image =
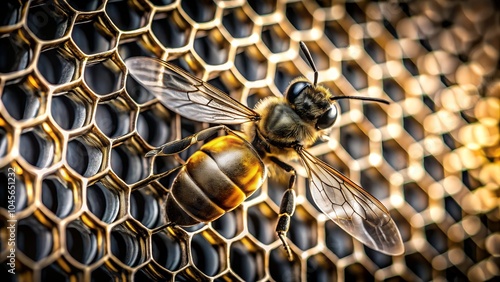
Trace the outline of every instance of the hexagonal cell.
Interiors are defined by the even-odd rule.
[[[22,13],[21,10],[22,6],[20,2],[18,1],[8,1],[2,8],[0,11],[0,26],[4,26],[15,25],[21,18]]]
[[[307,281],[337,281],[337,269],[334,263],[327,258],[327,257],[322,254],[317,254],[312,256],[307,259]]]
[[[223,237],[227,239],[233,238],[242,232],[243,228],[242,224],[243,216],[243,212],[240,207],[236,209],[224,214],[224,215],[211,223],[212,228],[216,231]]]
[[[266,46],[272,53],[281,53],[287,51],[290,47],[290,39],[286,33],[279,24],[274,24],[272,25],[268,25],[262,27],[261,37],[262,41]]]
[[[104,231],[101,226],[98,225],[85,215],[83,215],[82,219],[75,220],[69,223],[66,227],[65,233],[66,237],[66,249],[71,257],[72,257],[79,262],[85,265],[89,265],[95,262],[104,256],[106,247],[103,241],[100,239],[104,237]]]
[[[294,281],[294,277],[300,277],[301,269],[300,261],[297,257],[293,261],[289,261],[285,252],[281,245],[277,248],[271,250],[269,257],[269,263],[268,267],[271,277],[276,281]]]
[[[29,181],[27,174],[21,175],[19,167],[13,166],[6,166],[0,170],[0,183],[5,183],[4,189],[0,189],[0,208],[2,208],[8,212],[12,210],[9,206],[12,202],[12,196],[11,191],[13,191],[15,198],[14,206],[16,212],[20,212],[27,207],[29,199],[28,198],[28,192],[26,188],[25,182]],[[32,187],[31,182],[27,187]],[[30,194],[32,193],[30,190]]]
[[[394,221],[396,224],[401,235],[402,239],[403,242],[407,242],[411,239],[412,235],[412,227],[410,224],[403,215],[393,208],[390,212],[391,217]]]
[[[81,12],[88,12],[95,11],[99,9],[100,9],[103,4],[104,1],[102,0],[78,1],[80,0],[67,0],[67,3],[73,8]]]
[[[115,63],[113,58],[108,58],[106,60],[92,64],[86,66],[84,72],[84,81],[89,87],[94,92],[99,95],[103,95],[115,92],[123,87],[123,76],[124,74],[121,67]]]
[[[410,58],[404,58],[402,59],[403,63],[403,66],[409,71],[412,76],[416,76],[419,75],[418,67],[415,64]]]
[[[113,256],[129,267],[134,267],[146,261],[149,254],[149,252],[146,248],[147,235],[147,231],[138,225],[134,221],[128,220],[121,224],[113,227],[110,234],[110,249]]]
[[[236,8],[225,9],[223,15],[222,23],[226,30],[230,33],[233,38],[242,38],[247,37],[251,35],[254,24],[246,14],[241,7]]]
[[[78,187],[75,183],[69,182],[62,180],[57,176],[53,175],[46,178],[42,181],[42,204],[55,214],[58,218],[63,218],[70,214],[73,210],[75,208],[73,200],[77,192]]]
[[[462,267],[452,266],[446,269],[446,280],[449,281],[470,281],[471,279],[472,278],[465,273],[463,273],[464,268]],[[487,281],[493,281],[496,279],[492,276],[490,280]],[[472,267],[468,269],[469,274],[472,271]],[[483,271],[485,270],[481,270],[479,271]],[[495,276],[498,277],[498,275]],[[483,275],[485,274],[480,274]]]
[[[146,227],[150,229],[160,226],[165,223],[164,216],[162,216],[162,211],[161,206],[165,205],[163,200],[162,202],[162,196],[151,186],[150,185],[134,190],[130,195],[130,213],[132,217],[139,221]]]
[[[19,220],[18,223],[16,237],[16,244],[20,251],[32,260],[37,261],[43,260],[46,257],[52,252],[54,238],[52,236],[53,232],[52,227],[47,225],[51,223],[48,219],[44,218],[42,220],[38,219],[34,216],[32,216]]]
[[[374,127],[378,128],[387,125],[387,113],[383,110],[381,106],[375,103],[364,103],[363,106],[363,112],[366,118],[372,123]]]
[[[372,249],[364,245],[364,250],[365,254],[369,257],[372,262],[376,264],[379,268],[383,268],[388,267],[392,264],[392,260],[391,256],[387,255],[384,254],[378,251]]]
[[[362,8],[358,5],[362,5],[365,3],[360,3],[360,4],[353,2],[348,2],[346,3],[345,4],[345,9],[347,13],[351,16],[354,21],[358,23],[362,23],[366,22],[366,17],[364,12],[364,8]]]
[[[445,133],[440,136],[442,137],[444,144],[445,144],[452,150],[458,149],[456,148],[460,145],[458,145],[458,141],[457,143],[454,138],[448,133]]]
[[[418,214],[427,208],[429,204],[429,200],[428,196],[426,192],[420,188],[418,184],[414,182],[410,182],[412,183],[407,183],[403,185],[403,189],[405,198],[405,201],[413,207]]]
[[[89,276],[90,277],[90,281],[111,281],[117,278],[118,277],[123,277],[125,274],[120,272],[124,272],[123,268],[117,267],[116,268],[114,264],[107,265],[111,262],[110,261],[109,259],[108,261],[92,271]]]
[[[60,38],[64,36],[69,28],[70,22],[70,16],[52,0],[47,1],[42,1],[30,2],[27,18],[27,23],[28,27],[36,36],[42,40],[52,40]]]
[[[224,264],[224,260],[220,258],[220,255],[225,253],[224,250],[226,248],[226,243],[214,233],[209,230],[199,233],[198,233],[193,236],[191,241],[190,250],[194,266],[206,275],[209,276],[215,276],[226,267]]]
[[[313,24],[313,17],[306,8],[302,2],[295,2],[291,3],[286,3],[286,11],[285,15],[289,22],[293,25],[295,29],[300,30],[308,30],[312,28]]]
[[[59,152],[58,147],[57,149],[53,138],[55,137],[53,131],[48,124],[44,124],[44,126],[39,126],[34,127],[23,130],[21,136],[20,141],[19,148],[23,148],[20,151],[21,156],[29,163],[34,166],[40,168],[44,168],[50,166],[55,160],[55,152]],[[50,128],[50,133],[44,130],[45,126],[48,130]]]
[[[358,263],[355,263],[348,266],[344,269],[344,273],[345,281],[373,281],[375,280],[373,276],[362,264]]]
[[[376,168],[370,168],[361,172],[361,181],[360,183],[364,190],[365,190],[380,201],[390,196],[390,183]]]
[[[382,154],[385,161],[392,167],[397,171],[404,169],[408,167],[409,159],[408,153],[394,140],[388,140],[382,142],[382,146],[383,150]]]
[[[260,15],[264,15],[273,13],[276,9],[277,1],[269,0],[263,1],[255,0],[246,1],[249,5],[256,13]]]
[[[451,196],[447,196],[449,197],[444,198],[444,206],[447,213],[452,217],[455,222],[461,221],[463,217],[463,212],[461,207]]]
[[[280,92],[284,95],[286,94],[285,92],[291,81],[297,77],[302,75],[302,74],[292,62],[289,61],[287,62],[278,63],[276,67],[276,72],[274,75],[274,83]]]
[[[348,256],[354,252],[354,246],[352,237],[335,224],[333,221],[327,221],[325,224],[325,239],[326,247],[334,253],[337,257],[342,258]]]
[[[95,119],[97,127],[110,139],[116,138],[125,135],[131,131],[131,119],[134,114],[135,108],[129,104],[123,99],[121,97],[117,97],[108,101],[100,102],[97,106],[95,114]]]
[[[151,100],[155,99],[155,96],[145,88],[138,82],[128,73],[126,81],[126,91],[127,93],[136,103],[141,104],[145,103]]]
[[[239,73],[246,79],[250,81],[262,80],[266,77],[267,67],[267,60],[258,50],[257,46],[248,46],[250,47],[240,48],[237,50],[237,54],[235,58],[234,64]]]
[[[342,61],[342,75],[347,79],[354,89],[359,90],[366,88],[368,85],[368,80],[367,75],[359,65],[354,61]]]
[[[383,79],[382,83],[384,92],[395,102],[401,101],[401,100],[405,99],[405,92],[404,90],[395,80],[391,78],[386,78],[388,79]]]
[[[40,276],[40,280],[45,281],[71,281],[72,275],[66,270],[68,269],[64,269],[56,262],[53,263],[45,267],[41,270]]]
[[[155,262],[161,266],[171,271],[175,271],[186,265],[187,261],[184,252],[187,243],[182,239],[176,235],[168,229],[163,230],[152,234],[151,238],[152,244],[152,256]]]
[[[403,125],[406,131],[417,141],[418,141],[422,140],[425,136],[425,134],[423,126],[418,121],[417,122],[413,116],[403,117]]]
[[[45,106],[47,97],[44,88],[40,89],[31,84],[31,75],[19,81],[14,81],[8,82],[3,89],[1,97],[2,102],[5,108],[12,118],[19,120],[24,120],[31,119],[41,114],[45,111]]]
[[[102,180],[97,182],[86,188],[86,200],[89,211],[102,221],[108,224],[112,222],[117,218],[120,208],[120,197],[117,190],[110,184],[106,180]]]
[[[52,96],[51,109],[51,116],[62,129],[69,131],[80,128],[89,123],[91,119],[92,105],[93,101],[87,98],[86,95],[91,95],[84,93],[80,88],[74,89],[67,92],[57,94]]]
[[[431,263],[429,263],[419,252],[405,256],[405,262],[407,267],[418,277],[424,281],[430,281],[432,278],[433,269]]]
[[[118,45],[118,52],[121,59],[124,60],[130,57],[139,56],[155,57],[155,53],[152,52],[147,45],[143,40],[140,40],[143,38],[138,38],[138,40],[124,42],[120,42],[120,45]]]
[[[149,0],[153,5],[158,6],[167,6],[175,2],[175,0]]]
[[[471,191],[475,190],[476,189],[481,186],[483,186],[482,185],[481,181],[480,183],[477,177],[471,174],[471,172],[467,171],[462,171],[462,181],[467,188]]]
[[[33,54],[33,52],[25,38],[17,32],[11,32],[10,34],[2,35],[0,38],[0,48],[2,51],[0,54],[0,73],[9,73],[21,70],[26,69],[31,62]]]
[[[158,105],[158,104],[140,113],[137,122],[136,128],[139,134],[146,142],[152,146],[157,147],[169,141],[172,134],[171,121],[172,118],[168,111],[164,111],[166,110]]]
[[[159,267],[154,264],[147,264],[143,266],[133,274],[133,281],[173,281],[172,278],[172,274],[169,272]]]
[[[91,55],[100,53],[111,50],[116,45],[118,34],[110,25],[106,25],[107,21],[103,16],[99,15],[97,17],[87,20],[87,21],[75,23],[73,27],[71,37],[80,50],[87,55]]]
[[[53,49],[48,49],[41,52],[37,65],[37,67],[41,74],[49,83],[54,84],[64,84],[72,81],[77,78],[78,74],[76,69],[77,65],[76,61],[73,56],[67,53],[68,52],[61,48],[51,48]]]
[[[177,48],[182,47],[187,45],[189,41],[191,30],[191,26],[180,14],[177,10],[173,10],[163,13],[156,13],[152,22],[151,26],[151,30],[153,34],[165,48]]]
[[[308,42],[306,43],[305,43],[312,57],[316,67],[319,70],[325,70],[329,68],[329,57],[319,46],[319,45],[314,42]],[[308,66],[308,62],[303,52],[299,52],[299,54],[302,59],[305,63]],[[312,73],[312,70],[308,71]]]
[[[370,56],[375,63],[380,64],[385,62],[386,61],[386,57],[384,49],[373,39],[371,38],[364,38],[363,41],[363,46],[368,55]]]
[[[66,160],[69,166],[77,173],[84,177],[90,177],[98,173],[103,165],[103,158],[104,154],[102,150],[107,146],[92,133],[87,133],[89,134],[79,136],[70,140],[67,145]]]
[[[340,127],[340,143],[345,150],[355,159],[358,159],[366,156],[370,153],[369,144],[369,139],[361,129],[355,124],[348,124],[350,125]]]
[[[325,30],[324,32],[328,39],[338,48],[345,48],[349,46],[349,36],[348,34],[339,23],[339,22],[335,20],[336,21],[329,21],[325,23]]]
[[[256,239],[264,244],[270,244],[275,241],[276,236],[275,231],[275,224],[277,220],[278,216],[266,203],[262,203],[250,207],[247,212],[247,227],[250,234]]]
[[[427,95],[422,95],[422,99],[424,103],[432,112],[436,112],[436,106],[432,98]]]
[[[208,34],[204,31],[200,31],[198,32],[194,41],[193,47],[195,51],[206,64],[213,65],[219,65],[225,63],[228,59],[228,55],[230,44],[225,40],[217,29],[212,29]]]
[[[145,161],[144,157],[144,152],[138,149],[136,141],[132,139],[128,139],[128,140],[118,146],[113,148],[111,154],[111,168],[114,173],[123,181],[128,184],[134,183],[144,178],[149,170]]]
[[[149,12],[144,10],[137,2],[128,0],[120,0],[116,1],[107,1],[105,9],[106,13],[113,23],[117,28],[123,31],[129,31],[137,29],[144,27],[147,23],[147,17]]]
[[[4,126],[0,126],[0,157],[4,157],[10,150],[12,145],[12,141],[11,130],[9,130],[5,127]]]
[[[444,178],[444,169],[442,165],[434,156],[430,155],[423,158],[423,165],[426,172],[430,175],[436,180],[438,181]]]
[[[214,19],[217,6],[212,0],[204,0],[200,1],[192,0],[182,0],[181,3],[181,7],[188,16],[194,21],[199,23],[203,23],[211,21]]]
[[[241,240],[234,242],[230,247],[230,252],[229,256],[230,260],[230,266],[231,270],[235,272],[243,281],[256,281],[260,280],[264,277],[265,273],[265,269],[263,267],[264,257],[264,253],[262,249],[256,245],[250,240],[245,238]]]
[[[448,247],[448,238],[446,234],[441,229],[437,224],[434,223],[429,225],[425,226],[425,233],[427,240],[427,241],[437,252],[441,254],[446,252],[449,248]]]
[[[293,243],[303,251],[307,250],[313,247],[318,243],[317,236],[317,223],[315,218],[310,214],[301,206],[297,206],[296,210],[291,219],[290,228],[288,232],[288,236]]]
[[[284,194],[288,187],[288,182],[287,182],[290,176],[285,173],[287,172],[283,172],[283,178],[281,179],[278,177],[271,177],[267,179],[268,193],[268,197],[279,207],[281,203]]]

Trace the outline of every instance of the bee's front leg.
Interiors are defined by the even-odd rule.
[[[272,156],[271,160],[291,175],[289,182],[288,187],[283,196],[281,201],[278,222],[276,227],[276,231],[287,253],[289,261],[293,261],[293,256],[290,248],[286,240],[286,236],[290,226],[291,221],[291,217],[294,213],[296,204],[295,199],[295,191],[293,188],[295,181],[296,177],[296,173],[295,169],[291,166]]]

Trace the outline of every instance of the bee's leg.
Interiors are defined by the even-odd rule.
[[[269,158],[281,168],[290,174],[290,178],[289,183],[287,189],[284,194],[281,201],[278,222],[276,227],[276,231],[283,245],[286,250],[288,258],[291,262],[293,259],[292,252],[286,240],[286,236],[290,226],[291,218],[295,210],[295,192],[293,188],[295,181],[296,177],[296,173],[295,169],[291,166],[274,157]]]
[[[169,142],[161,146],[146,153],[145,157],[158,156],[167,156],[176,154],[180,153],[196,143],[200,141],[204,141],[216,134],[218,131],[223,130],[227,132],[233,132],[229,128],[223,125],[219,125],[202,130],[194,134],[181,139]]]

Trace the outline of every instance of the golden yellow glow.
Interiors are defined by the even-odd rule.
[[[461,225],[459,224],[454,224],[448,229],[447,234],[447,235],[450,239],[451,240],[455,242],[459,242],[463,241],[465,237],[465,233]]]
[[[459,192],[461,189],[463,185],[462,181],[457,177],[453,175],[452,175],[443,179],[443,186],[445,190],[448,194],[453,195]]]
[[[369,156],[369,162],[371,166],[376,167],[377,167],[383,163],[383,157],[378,153],[370,153]]]
[[[413,115],[417,114],[421,112],[424,104],[423,103],[420,98],[406,98],[404,102],[404,108],[407,113],[411,115]]]
[[[409,165],[408,170],[408,176],[417,181],[423,178],[425,174],[425,172],[421,165],[418,163],[413,163]]]
[[[453,249],[451,249],[448,253],[448,258],[450,261],[451,262],[456,265],[459,265],[464,261],[465,257],[464,253],[461,249],[455,248]]]
[[[481,223],[478,217],[474,216],[466,216],[462,221],[462,225],[464,230],[468,235],[472,236],[476,235],[479,231],[481,227]]]
[[[444,146],[442,141],[438,136],[432,135],[428,135],[424,140],[424,145],[426,150],[430,153],[434,155],[437,155],[441,153],[443,149],[443,145]]]

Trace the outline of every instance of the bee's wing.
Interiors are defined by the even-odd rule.
[[[310,179],[310,190],[313,198],[320,210],[339,226],[352,236],[371,248],[390,255],[401,255],[404,251],[404,246],[399,232],[395,223],[390,216],[387,210],[379,201],[338,171],[319,159],[302,149],[297,149],[298,152],[306,168]]]
[[[259,114],[227,95],[215,87],[190,74],[178,67],[158,59],[143,57],[132,57],[125,61],[131,75],[143,86],[157,97],[162,104],[171,110],[185,117],[198,121],[203,122],[223,124],[238,124],[259,119]]]

